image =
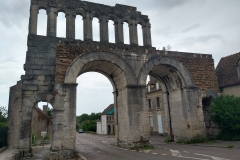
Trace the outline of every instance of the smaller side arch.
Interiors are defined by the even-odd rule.
[[[38,11],[43,9],[44,10],[48,13],[49,13],[49,11],[48,7],[42,6],[38,6]]]
[[[93,12],[92,11],[91,16],[93,19],[94,17],[100,19],[100,14],[97,12]]]
[[[199,107],[203,107],[202,100],[202,99],[211,97],[214,98],[218,97],[218,95],[215,91],[211,90],[207,90],[207,91],[200,93],[198,97],[196,106],[199,108]]]
[[[67,13],[64,8],[59,8],[56,13],[59,14],[57,13],[62,12],[66,15]]]
[[[111,20],[114,22],[115,22],[115,18],[116,19],[114,15],[108,15],[107,18],[108,21]]]

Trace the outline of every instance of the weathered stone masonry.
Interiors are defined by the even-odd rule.
[[[218,82],[216,82],[217,78],[215,73],[214,62],[211,55],[204,54],[190,53],[167,51],[156,50],[154,47],[148,48],[137,46],[121,45],[107,44],[95,42],[80,42],[82,43],[77,42],[66,42],[66,44],[63,42],[57,45],[56,52],[56,76],[55,83],[64,83],[65,74],[69,66],[73,61],[77,57],[84,53],[93,52],[109,52],[117,54],[124,57],[135,55],[139,57],[146,56],[149,60],[153,57],[170,57],[177,60],[183,64],[189,72],[194,82],[194,85],[199,87],[201,91],[212,90],[219,92]],[[145,61],[148,59],[144,59]]]
[[[218,85],[214,67],[214,63],[211,55],[190,53],[163,51],[157,50],[151,46],[151,36],[149,18],[137,11],[135,7],[127,6],[118,4],[114,7],[84,1],[70,0],[32,0],[31,3],[29,24],[28,47],[26,55],[26,61],[24,65],[25,75],[21,75],[21,80],[14,86],[10,87],[8,127],[9,125],[8,147],[23,149],[26,156],[31,152],[31,126],[32,108],[40,101],[44,101],[50,103],[54,108],[51,154],[51,158],[64,159],[70,157],[74,154],[75,147],[76,105],[76,78],[83,73],[91,71],[95,71],[101,73],[107,77],[113,85],[114,101],[114,108],[116,120],[115,128],[117,143],[122,146],[127,146],[142,145],[148,143],[150,130],[149,126],[148,109],[146,98],[146,81],[147,75],[151,75],[158,80],[162,90],[164,109],[166,118],[164,122],[167,127],[168,134],[172,134],[176,140],[190,138],[198,134],[206,136],[204,117],[202,106],[202,98],[210,93],[218,92]],[[37,29],[37,16],[39,9],[46,9],[48,15],[47,36],[40,36],[36,35]],[[65,12],[67,21],[66,26],[67,35],[65,39],[56,37],[56,18],[59,11]],[[75,16],[78,14],[82,15],[84,23],[84,40],[75,40]],[[92,17],[98,17],[100,21],[100,42],[92,42]],[[113,20],[115,27],[115,38],[116,44],[108,43],[108,31],[107,24],[108,20]],[[123,44],[123,22],[128,22],[129,26],[130,45]],[[143,33],[143,42],[144,46],[138,46],[137,24],[141,24]],[[171,115],[171,123],[169,120],[169,115]]]

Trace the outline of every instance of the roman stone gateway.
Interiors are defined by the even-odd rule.
[[[157,50],[151,46],[151,39],[150,24],[148,16],[142,14],[134,7],[117,4],[113,7],[95,3],[77,0],[31,0],[28,42],[27,41],[28,49],[26,55],[26,61],[24,65],[25,75],[21,75],[21,80],[15,85],[10,88],[9,108],[8,127],[9,125],[8,142],[8,148],[16,148],[24,150],[24,154],[27,155],[31,152],[31,126],[32,108],[40,101],[44,101],[50,103],[54,109],[51,155],[52,158],[57,157],[60,159],[73,156],[75,150],[76,102],[76,78],[86,72],[93,71],[101,73],[109,79],[113,87],[116,123],[115,128],[117,143],[121,146],[131,146],[140,145],[148,143],[150,133],[148,111],[148,107],[146,97],[146,83],[147,75],[150,75],[158,80],[162,90],[165,120],[163,122],[167,127],[166,132],[174,137],[175,140],[190,138],[198,134],[206,136],[204,117],[202,106],[202,96],[209,92],[218,92],[218,85],[214,67],[214,62],[211,55],[191,53],[175,52]],[[37,25],[38,11],[41,9],[46,9],[48,18],[47,25],[47,36],[42,36],[37,35]],[[66,38],[60,38],[56,37],[56,23],[58,12],[64,12],[66,15]],[[84,32],[84,40],[75,40],[75,18],[77,14],[83,16]],[[99,20],[100,32],[100,42],[96,42],[92,41],[92,18],[96,16]],[[113,20],[115,29],[115,44],[109,43],[108,28],[108,20]],[[123,29],[123,21],[129,24],[130,45],[124,44]],[[143,46],[138,46],[137,24],[142,25],[143,41]]]

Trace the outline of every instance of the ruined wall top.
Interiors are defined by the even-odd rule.
[[[92,28],[92,19],[95,17],[99,19],[100,31],[100,42],[109,42],[108,25],[108,21],[111,20],[114,22],[115,34],[115,43],[124,43],[123,23],[125,22],[128,23],[129,29],[129,37],[131,45],[138,45],[138,39],[137,26],[139,23],[142,27],[143,41],[143,45],[147,47],[152,46],[151,37],[151,30],[150,32],[151,25],[148,16],[140,14],[142,13],[136,10],[138,8],[130,6],[117,4],[114,7],[95,3],[78,0],[31,0],[30,16],[29,25],[29,34],[37,34],[37,20],[38,14],[40,9],[46,9],[48,17],[47,28],[47,36],[56,36],[56,18],[59,12],[64,12],[66,16],[66,38],[75,39],[75,19],[77,15],[81,15],[83,17],[84,39],[86,41],[93,41]]]
[[[124,19],[122,20],[128,22],[132,19],[136,20],[140,24],[144,24],[145,22],[149,22],[148,16],[140,14],[142,13],[138,11],[136,7],[118,4],[117,3],[114,7],[90,2],[78,0],[31,0],[31,4],[33,5],[37,5],[39,9],[45,9],[49,12],[50,7],[57,8],[57,12],[64,12],[65,14],[69,14],[69,11],[75,11],[75,15],[81,14],[79,15],[85,16],[86,12],[90,12],[91,13],[93,17],[97,17],[100,18],[102,14],[103,15],[107,15],[110,20],[115,20],[116,16],[117,17]]]

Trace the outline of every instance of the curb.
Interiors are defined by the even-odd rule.
[[[86,157],[85,157],[79,153],[78,154],[78,155],[81,159],[86,160],[87,160]]]
[[[225,146],[215,145],[211,145],[197,144],[188,144],[174,143],[168,143],[171,144],[175,144],[182,145],[195,146],[209,147],[223,148],[229,148],[231,147]],[[234,144],[232,148],[234,148],[239,149],[240,147],[238,146],[234,146]],[[166,142],[165,144],[167,144]]]
[[[0,149],[0,153],[4,152],[7,148],[8,147],[4,147]]]

